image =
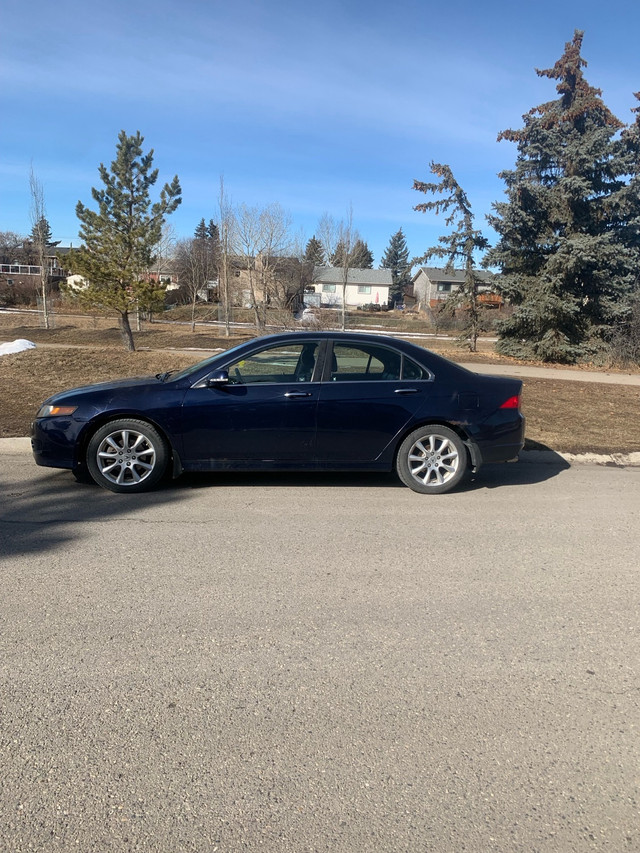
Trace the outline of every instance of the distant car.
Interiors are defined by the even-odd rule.
[[[300,322],[307,324],[316,324],[319,322],[317,317],[313,309],[306,306],[301,312],[298,318]]]
[[[449,491],[484,463],[514,459],[523,445],[524,419],[520,412],[520,380],[476,374],[412,343],[384,336],[308,330],[253,339],[181,371],[92,385],[52,395],[41,407],[32,426],[32,447],[37,465],[71,469],[78,480],[89,479],[114,492],[131,493],[153,489],[166,474],[176,477],[185,471],[273,470],[396,471],[402,482],[418,493],[437,494]]]

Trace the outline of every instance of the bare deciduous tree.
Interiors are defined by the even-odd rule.
[[[30,219],[32,226],[32,237],[38,264],[40,268],[38,291],[42,304],[42,314],[44,329],[50,329],[50,323],[48,299],[49,295],[48,244],[48,235],[44,233],[45,229],[43,226],[46,222],[46,214],[43,185],[36,175],[32,167],[30,171],[29,183],[31,203],[30,208]]]
[[[22,247],[25,241],[25,237],[14,232],[8,231],[0,231],[0,256],[2,263],[13,263],[16,258],[16,254]]]
[[[241,205],[237,214],[237,250],[242,259],[250,307],[253,312],[257,333],[263,332],[266,326],[267,314],[267,305],[272,304],[282,308],[287,308],[290,301],[291,292],[288,257],[293,245],[290,235],[291,218],[278,203],[262,207]]]
[[[355,241],[358,235],[353,228],[353,213],[351,204],[348,209],[346,220],[340,222],[339,235],[339,241],[343,248],[344,252],[342,271],[342,297],[341,320],[341,328],[343,332],[346,328],[346,299],[350,265],[350,258]]]
[[[231,298],[229,277],[230,269],[230,261],[234,240],[234,235],[236,228],[236,220],[232,205],[226,194],[224,187],[224,180],[221,175],[220,179],[218,200],[219,216],[219,239],[218,250],[219,256],[217,260],[220,299],[223,310],[223,316],[226,336],[230,337],[230,302]]]
[[[264,207],[260,213],[260,258],[259,269],[264,317],[266,321],[266,305],[272,303],[281,308],[287,308],[290,300],[290,288],[288,278],[284,273],[288,266],[287,261],[293,250],[293,243],[291,235],[292,218],[279,204],[275,203]]]
[[[174,256],[176,244],[175,228],[170,224],[165,222],[162,227],[161,236],[154,249],[155,254],[152,267],[147,273],[150,282],[162,283],[165,288],[167,283],[166,267],[168,260]],[[136,308],[136,319],[137,331],[141,331],[140,310],[139,304]],[[147,311],[150,319],[152,315],[152,307]]]
[[[353,228],[353,208],[349,204],[346,219],[337,221],[330,215],[326,213],[320,218],[316,231],[317,236],[322,245],[326,257],[330,259],[333,265],[341,269],[342,302],[341,309],[341,329],[346,330],[346,304],[347,286],[349,279],[349,271],[352,265],[351,258],[354,246],[360,239],[359,232]]]
[[[245,283],[248,289],[248,297],[250,306],[253,312],[257,333],[263,332],[265,325],[265,319],[258,293],[258,273],[256,267],[256,260],[261,248],[261,234],[260,211],[258,207],[250,207],[244,204],[238,209],[236,234],[237,240],[237,251],[242,260],[243,268],[246,274]]]
[[[321,216],[316,229],[317,238],[321,244],[324,252],[324,255],[328,262],[335,254],[339,241],[339,236],[340,226],[332,216],[326,212]]]

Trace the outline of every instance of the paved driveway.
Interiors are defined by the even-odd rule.
[[[79,486],[64,472],[36,469],[27,454],[1,457],[0,849],[11,851],[350,851],[639,851],[640,601],[638,582],[640,469],[514,465],[488,467],[465,492],[424,498],[398,486],[391,476],[186,477],[165,491],[136,498]]]

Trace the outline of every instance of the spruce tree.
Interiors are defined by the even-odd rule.
[[[629,292],[624,304],[624,312],[610,333],[610,355],[613,361],[623,365],[640,364],[640,105],[631,110],[635,115],[635,122],[624,130],[619,141],[618,153],[623,163],[623,171],[629,182],[612,198],[612,208],[617,218],[617,233],[619,237],[619,251],[627,260],[630,270],[630,283]],[[633,95],[640,102],[640,92]]]
[[[37,222],[33,225],[29,239],[36,246],[41,244],[48,248],[58,244],[53,242],[50,224],[45,216],[39,218]]]
[[[430,171],[441,179],[437,184],[414,181],[414,190],[442,196],[436,200],[417,205],[413,209],[424,212],[433,210],[436,214],[449,211],[445,224],[454,228],[452,232],[439,238],[439,245],[429,248],[421,258],[416,259],[416,263],[421,264],[434,257],[446,259],[446,272],[462,268],[465,275],[463,286],[452,297],[453,306],[462,308],[467,319],[459,339],[474,353],[477,348],[477,340],[482,329],[482,311],[478,296],[478,289],[481,281],[475,270],[474,257],[476,252],[486,250],[489,244],[480,231],[474,228],[474,216],[466,194],[457,182],[449,166],[431,162]]]
[[[618,147],[618,154],[621,159],[621,172],[628,177],[628,181],[613,198],[612,206],[618,218],[618,232],[621,248],[628,254],[629,266],[632,271],[632,286],[635,291],[640,287],[640,105],[632,109],[636,120],[622,132]],[[633,95],[640,102],[640,91]]]
[[[392,235],[381,261],[380,268],[392,270],[392,285],[390,291],[391,301],[395,304],[402,302],[405,287],[411,283],[411,264],[409,260],[409,253],[402,227],[396,233]]]
[[[219,229],[216,223],[210,218],[207,228],[207,238],[213,250],[217,253],[220,238]]]
[[[139,132],[129,137],[124,130],[119,133],[115,159],[108,169],[100,163],[99,172],[104,189],[92,189],[92,195],[99,208],[96,212],[78,202],[76,211],[80,224],[81,248],[69,253],[67,264],[72,271],[84,277],[89,284],[76,293],[82,302],[118,313],[125,348],[135,350],[129,319],[129,313],[137,308],[150,309],[162,296],[162,287],[151,285],[144,275],[153,265],[154,249],[160,241],[165,217],[174,211],[181,202],[181,189],[177,176],[162,188],[158,202],[151,203],[150,191],[158,179],[158,169],[152,169],[153,149],[144,155],[142,147],[143,138]]]
[[[308,241],[305,249],[304,260],[314,266],[325,266],[325,253],[321,242],[314,235]]]
[[[577,31],[552,69],[537,70],[537,75],[557,81],[558,98],[530,110],[521,129],[503,131],[498,138],[516,142],[518,150],[515,168],[500,174],[506,185],[507,200],[494,204],[495,214],[487,218],[501,239],[488,254],[485,264],[498,266],[502,272],[496,287],[515,308],[513,315],[500,324],[498,350],[508,355],[545,361],[572,362],[592,356],[602,346],[608,329],[618,318],[630,283],[629,254],[620,250],[620,232],[611,202],[624,186],[622,163],[614,137],[623,125],[602,102],[601,91],[589,85],[582,74],[586,63],[580,54],[583,32]]]
[[[200,274],[201,281],[199,287],[204,287],[207,281],[214,279],[217,274],[217,265],[219,249],[219,234],[217,225],[210,219],[208,225],[203,217],[194,232],[193,245],[193,255]]]
[[[348,266],[348,259],[344,241],[339,240],[336,245],[335,249],[331,255],[330,260],[331,267],[343,267]]]
[[[205,242],[207,238],[207,228],[204,217],[200,221],[196,227],[194,231],[194,240],[201,243]]]
[[[372,269],[374,260],[373,254],[369,248],[366,242],[361,239],[357,239],[350,254],[349,267],[356,269]]]
[[[346,252],[345,240],[339,240],[333,253],[330,259],[332,267],[347,267],[351,269],[369,269],[373,268],[373,255],[368,246],[362,239],[358,238],[354,241],[352,251]]]

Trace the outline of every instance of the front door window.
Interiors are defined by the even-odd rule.
[[[313,342],[275,346],[252,354],[228,366],[229,384],[242,385],[265,384],[301,382],[308,382],[312,380],[317,358],[318,344]]]

